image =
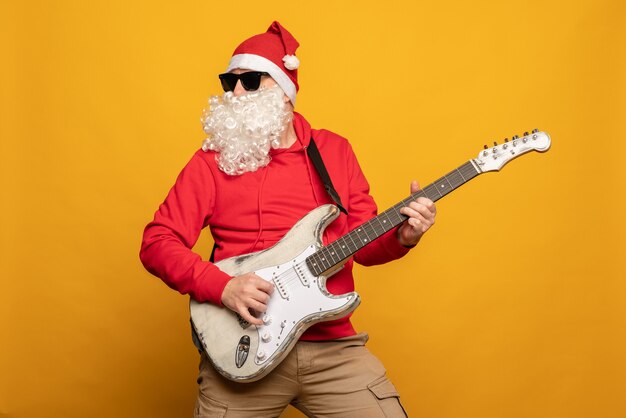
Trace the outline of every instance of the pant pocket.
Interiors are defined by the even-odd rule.
[[[194,418],[207,418],[212,417],[223,418],[227,412],[228,406],[209,397],[200,392],[197,399],[195,408],[194,413]]]
[[[383,376],[368,385],[368,388],[378,401],[380,407],[386,417],[407,417],[406,412],[400,402],[400,396],[395,387],[387,378],[386,376]]]
[[[379,399],[386,399],[392,397],[399,398],[399,394],[396,389],[394,385],[384,376],[367,385],[368,389]]]

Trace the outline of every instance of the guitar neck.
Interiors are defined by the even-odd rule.
[[[335,241],[329,244],[307,258],[306,263],[312,273],[317,276],[343,262],[359,250],[406,220],[408,217],[400,213],[400,209],[421,197],[426,197],[433,201],[438,200],[467,182],[481,173],[474,162],[471,160],[396,204]]]

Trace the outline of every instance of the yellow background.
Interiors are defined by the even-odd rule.
[[[359,270],[357,286],[364,302],[353,318],[358,328],[370,332],[369,348],[383,360],[411,417],[626,417],[626,364],[624,142],[626,107],[626,8],[623,1],[470,1],[300,2],[118,1],[3,2],[0,11],[1,262],[0,323],[0,417],[191,417],[196,391],[197,356],[189,338],[187,300],[144,271],[137,256],[143,226],[149,221],[180,170],[204,139],[198,119],[208,96],[220,92],[216,74],[223,71],[235,46],[246,37],[263,31],[277,18],[300,40],[300,90],[297,109],[316,127],[325,127],[350,138],[382,209],[406,196],[411,178],[426,184],[478,154],[483,145],[538,127],[552,135],[553,148],[545,154],[533,153],[513,161],[500,172],[482,175],[438,203],[438,222],[417,250],[395,264]],[[196,249],[208,257],[211,239],[203,236]],[[283,416],[301,416],[291,408]]]

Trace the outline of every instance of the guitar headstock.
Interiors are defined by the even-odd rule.
[[[494,142],[494,146],[490,148],[485,147],[474,161],[478,166],[482,172],[489,171],[498,171],[507,163],[513,159],[527,152],[531,151],[546,152],[550,147],[551,141],[548,134],[535,129],[531,133],[525,132],[522,137],[514,136],[510,140],[506,139],[504,143],[499,145]]]

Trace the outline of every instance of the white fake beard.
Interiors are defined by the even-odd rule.
[[[206,152],[210,150],[217,152],[216,160],[220,169],[230,175],[238,175],[248,172],[252,172],[269,164],[270,160],[269,153],[270,148],[278,148],[280,144],[280,135],[287,127],[292,118],[293,114],[283,99],[284,94],[278,85],[235,97],[232,92],[227,92],[220,96],[212,96],[209,100],[209,108],[204,110],[201,120],[205,133],[209,136],[203,141],[202,149]]]

